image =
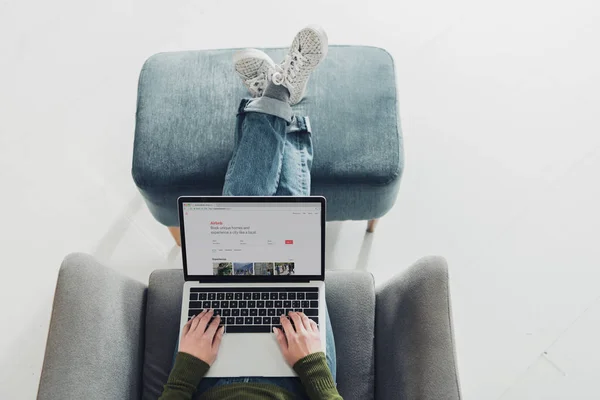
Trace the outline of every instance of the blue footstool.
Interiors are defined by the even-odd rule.
[[[139,81],[132,175],[152,214],[161,223],[170,227],[179,226],[176,198],[182,195],[220,195],[234,142],[235,116],[241,99],[249,95],[233,68],[232,57],[235,49],[161,53],[150,57],[143,66]],[[325,196],[328,203],[327,220],[370,220],[369,231],[373,229],[376,220],[390,210],[396,199],[403,168],[403,144],[399,121],[394,64],[390,54],[379,48],[359,46],[330,46],[328,55],[311,77],[305,99],[293,108],[296,114],[309,116],[313,134],[314,154],[311,194]],[[277,62],[283,59],[287,49],[264,49]]]

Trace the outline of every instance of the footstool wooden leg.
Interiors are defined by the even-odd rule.
[[[177,245],[181,247],[181,239],[180,228],[178,227],[168,227],[169,230],[175,241]]]
[[[373,219],[368,221],[367,232],[371,233],[374,232],[376,225],[379,220],[380,219]]]

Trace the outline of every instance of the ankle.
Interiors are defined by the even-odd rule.
[[[285,102],[289,103],[290,97],[290,92],[285,86],[276,84],[271,81],[269,81],[265,90],[263,94],[264,97],[268,97]]]

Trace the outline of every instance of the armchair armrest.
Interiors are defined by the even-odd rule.
[[[60,269],[55,295],[45,355],[38,392],[38,399],[129,399],[140,398],[144,343],[144,323],[146,288],[144,284],[123,276],[112,270],[101,265],[88,254],[71,254],[65,258]]]
[[[444,259],[439,257],[428,257],[418,261],[404,274],[391,280],[376,291],[376,327],[375,331],[376,367],[376,399],[457,400],[461,398],[456,364],[449,295],[447,265]]]

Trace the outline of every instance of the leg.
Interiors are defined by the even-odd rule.
[[[311,179],[310,172],[312,166],[313,154],[309,117],[299,117],[295,116],[288,127],[281,173],[278,187],[275,196],[310,196]]]
[[[371,233],[374,232],[376,226],[379,219],[373,219],[368,221],[367,232]]]
[[[288,103],[271,98],[263,97],[256,100],[243,100],[240,106],[237,119],[235,144],[234,151],[227,170],[223,191],[223,195],[272,195],[276,192],[280,177],[287,131],[287,123],[291,121],[292,112]]]
[[[177,226],[171,226],[167,228],[173,237],[177,245],[181,247],[181,239],[180,228]]]
[[[267,55],[257,50],[246,50],[238,52],[234,57],[235,68],[249,90],[255,96],[262,92],[263,96],[240,108],[235,149],[227,171],[223,194],[228,195],[307,195],[310,190],[310,164],[312,160],[312,147],[309,138],[296,137],[292,140],[286,141],[287,132],[282,122],[292,123],[292,111],[290,105],[298,103],[305,94],[309,77],[312,72],[327,54],[328,39],[323,29],[317,26],[309,26],[297,34],[283,63],[279,66],[275,65]],[[284,167],[284,154],[287,149],[294,151],[289,163],[285,164],[290,173],[285,172],[287,178],[281,186],[279,181]],[[261,115],[250,117],[251,112]],[[305,125],[302,130],[306,132],[308,129]],[[261,87],[266,87],[263,93]],[[300,121],[303,125],[305,120]],[[300,176],[294,175],[299,172]]]
[[[236,128],[236,133],[233,152],[226,175],[223,191],[223,195],[253,196],[284,195],[276,194],[282,172],[284,156],[284,151],[289,148],[292,152],[294,167],[290,167],[290,162],[286,162],[286,170],[292,170],[302,163],[309,168],[299,171],[304,177],[295,183],[291,178],[287,178],[291,185],[297,184],[301,188],[310,188],[310,166],[312,162],[312,146],[310,137],[300,138],[295,136],[301,131],[303,136],[307,130],[306,123],[302,118],[302,125],[293,122],[289,129],[287,124],[292,122],[292,111],[288,103],[273,98],[263,97],[256,100],[242,100],[239,107]],[[179,227],[168,227],[169,231],[174,238],[178,246],[182,246]],[[288,129],[294,135],[292,144],[287,143]]]

